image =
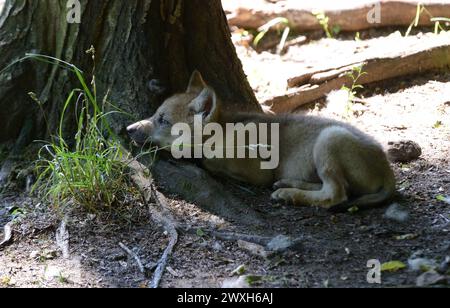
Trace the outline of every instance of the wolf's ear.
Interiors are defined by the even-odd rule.
[[[190,80],[187,90],[187,93],[200,93],[203,89],[207,87],[206,83],[205,83],[201,74],[199,71],[195,70],[192,74]]]
[[[206,87],[199,95],[199,96],[192,101],[190,105],[190,109],[193,113],[198,115],[202,115],[203,119],[205,123],[216,122],[218,121],[220,113],[220,102],[217,98],[216,92],[210,88]]]

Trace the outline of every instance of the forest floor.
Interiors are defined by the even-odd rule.
[[[358,103],[351,115],[344,113],[342,106],[327,106],[324,100],[306,106],[296,112],[325,116],[347,121],[374,136],[384,145],[391,141],[413,140],[422,147],[423,153],[420,159],[411,163],[394,165],[399,191],[392,215],[386,215],[387,207],[353,213],[332,214],[324,210],[277,205],[270,201],[270,192],[225,182],[243,202],[243,206],[254,208],[261,216],[264,226],[243,226],[213,215],[174,197],[168,200],[174,216],[188,225],[199,226],[198,234],[182,234],[162,281],[162,287],[220,287],[224,284],[246,285],[234,275],[234,271],[241,266],[241,274],[251,275],[250,286],[280,287],[378,287],[367,282],[367,261],[375,259],[381,262],[400,261],[406,264],[407,268],[392,272],[383,272],[381,287],[396,287],[415,286],[423,271],[414,269],[414,264],[408,265],[408,259],[429,268],[443,264],[450,254],[450,204],[442,198],[450,196],[450,71],[421,74],[367,86],[357,94],[363,103]],[[14,237],[12,243],[0,251],[0,287],[146,287],[150,277],[140,273],[134,261],[120,248],[119,243],[123,243],[137,254],[150,273],[168,243],[168,236],[150,222],[147,211],[139,202],[125,217],[116,218],[107,214],[91,215],[75,210],[67,217],[70,256],[63,257],[55,237],[61,218],[40,201],[23,193],[6,192],[0,196],[0,229],[14,218]],[[309,67],[319,63],[348,57],[363,43],[368,49],[377,39],[390,35],[384,30],[361,33],[362,43],[347,35],[332,39],[316,39],[303,46],[293,46],[282,57],[269,52],[258,53],[235,38],[236,47],[252,86],[261,101],[272,96],[284,94],[286,80],[277,73],[281,68],[302,65]],[[200,228],[210,228],[271,237],[284,235],[301,240],[294,248],[280,254],[264,256],[258,250],[245,248],[245,243],[227,242],[207,236]],[[425,284],[448,282],[448,277],[434,276],[425,280]]]

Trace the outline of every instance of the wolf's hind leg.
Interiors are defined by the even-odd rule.
[[[283,188],[279,189],[272,194],[272,199],[276,201],[282,201],[299,206],[303,205],[306,206],[316,206],[328,209],[334,206],[345,202],[348,198],[346,194],[345,187],[338,182],[340,181],[335,181],[331,178],[327,178],[322,186],[321,190],[311,191],[294,188]]]
[[[323,184],[319,183],[311,183],[302,181],[300,180],[284,179],[277,182],[273,186],[275,190],[282,188],[295,188],[303,190],[314,191],[318,191],[322,189]]]

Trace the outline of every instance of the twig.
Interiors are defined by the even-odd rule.
[[[243,241],[265,246],[274,238],[270,237],[251,235],[238,233],[228,232],[224,232],[214,231],[209,229],[205,229],[200,227],[190,227],[179,225],[177,227],[178,231],[185,234],[197,234],[198,230],[200,229],[206,234],[219,240],[232,242]]]
[[[237,242],[242,241],[263,246],[267,248],[270,242],[274,240],[274,236],[261,236],[230,232],[222,232],[211,230],[206,228],[186,226],[178,225],[177,229],[180,233],[189,234],[197,234],[200,228],[205,234],[217,239],[224,241],[233,242]],[[305,242],[307,240],[311,240],[309,237],[304,236],[295,238],[292,239],[292,246],[296,246],[301,243]]]
[[[121,248],[123,250],[131,257],[135,260],[138,266],[140,272],[145,275],[146,274],[145,269],[145,268],[142,263],[140,259],[136,253],[135,253],[127,247],[127,246],[120,242],[119,245]]]
[[[150,284],[150,288],[158,288],[163,275],[167,265],[169,259],[178,241],[178,233],[176,229],[176,224],[173,219],[171,214],[168,212],[166,204],[165,197],[157,191],[155,187],[154,188],[152,184],[152,196],[158,206],[162,210],[158,211],[155,207],[149,206],[149,210],[153,220],[160,222],[163,226],[165,230],[168,234],[170,239],[168,245],[160,259],[157,264],[158,264],[154,274],[154,276]]]

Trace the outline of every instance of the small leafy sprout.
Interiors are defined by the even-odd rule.
[[[329,23],[329,18],[325,13],[324,11],[320,10],[316,10],[311,13],[315,16],[319,23],[322,27],[325,33],[328,38],[333,38],[335,34],[336,35],[340,33],[341,29],[341,27],[337,25],[332,28],[334,29],[330,30]]]
[[[439,120],[439,121],[436,122],[433,126],[434,129],[438,129],[442,127],[443,126],[443,122]]]
[[[360,89],[364,89],[364,87],[358,83],[360,81],[361,77],[367,74],[367,73],[363,71],[363,65],[359,66],[357,66],[353,67],[351,72],[347,73],[347,78],[348,76],[351,80],[351,87],[343,86],[342,89],[348,92],[348,99],[346,109],[346,115],[349,116],[351,114],[354,102],[357,97],[357,91]]]
[[[340,34],[342,30],[341,26],[337,25],[336,25],[334,26],[333,26],[332,30],[333,36],[336,36]]]

